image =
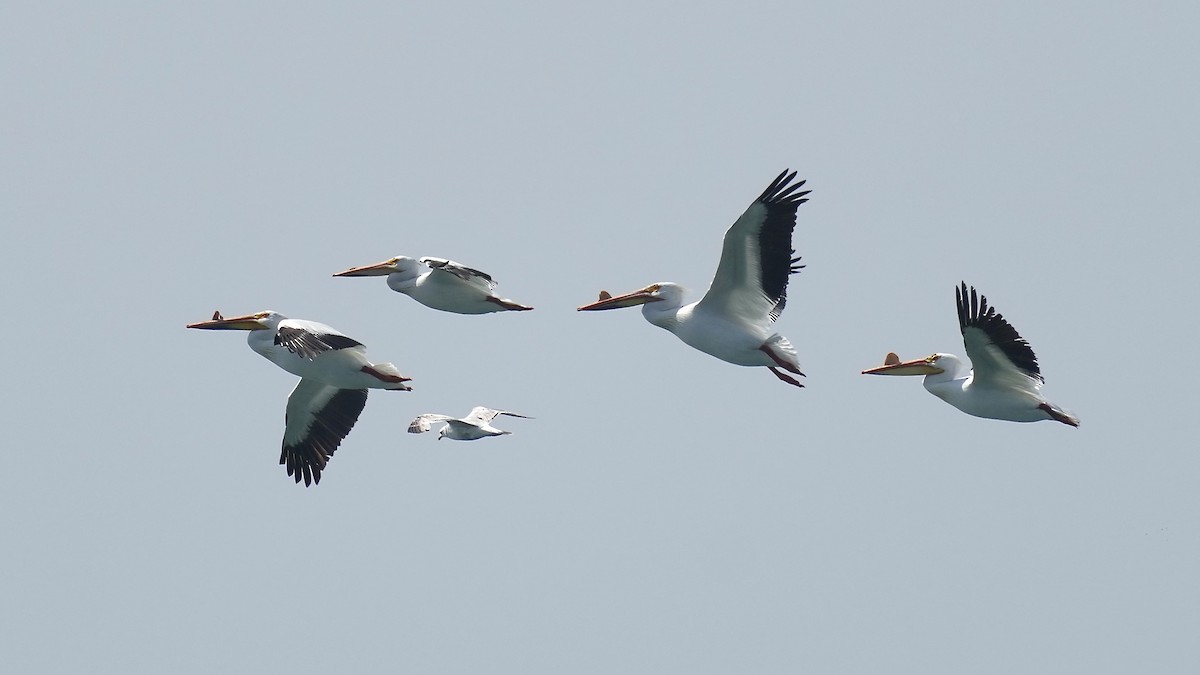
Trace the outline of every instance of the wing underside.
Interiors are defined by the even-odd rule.
[[[449,416],[436,414],[421,414],[411,422],[407,430],[410,433],[418,434],[430,431],[432,423],[446,421],[453,419]]]
[[[977,293],[974,287],[968,288],[964,281],[956,290],[956,300],[959,322],[967,354],[973,365],[975,383],[985,386],[992,384],[1000,386],[1007,382],[1016,386],[1027,385],[1031,379],[1037,387],[1044,381],[1036,356],[1028,343],[1002,315],[989,305],[985,296]]]
[[[721,258],[711,286],[700,303],[703,307],[755,323],[775,321],[786,306],[786,291],[790,276],[803,268],[791,247],[798,206],[806,201],[810,191],[800,191],[805,181],[793,182],[797,173],[784,170],[746,210],[728,230],[724,239]]]
[[[322,471],[340,444],[351,430],[365,406],[367,390],[341,389],[308,379],[301,379],[289,397],[285,417],[285,427],[280,464],[285,465],[289,476],[293,476],[297,483],[303,480],[306,486],[320,481]]]

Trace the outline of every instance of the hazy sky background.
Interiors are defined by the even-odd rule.
[[[0,663],[7,672],[286,673],[1192,673],[1200,669],[1200,454],[1195,381],[1200,93],[1199,4],[1179,3],[433,3],[9,3],[0,10],[0,211],[7,343],[0,605]],[[617,293],[671,279],[702,295],[716,266],[723,232],[784,166],[798,170],[814,192],[800,211],[794,244],[809,267],[793,281],[779,330],[795,344],[808,377],[804,391],[691,350],[632,311],[577,314],[603,288]],[[248,349],[242,335],[184,330],[219,309],[228,315],[269,309],[334,325],[415,379],[412,394],[375,392],[317,488],[296,487],[277,463],[290,376]],[[925,393],[917,379],[859,376],[892,349],[906,358],[962,349],[952,297],[960,279],[977,286],[1035,347],[1050,398],[1081,416],[1083,428],[972,419]],[[397,255],[448,257],[494,274],[503,294],[537,311],[485,316],[439,314],[388,290],[381,279],[333,279],[331,273]],[[515,435],[464,444],[404,433],[418,412],[464,413],[480,403],[537,417],[504,423]]]

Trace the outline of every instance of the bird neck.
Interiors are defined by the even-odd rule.
[[[923,383],[924,388],[932,394],[948,402],[952,402],[963,394],[967,382],[966,378],[949,377],[950,372],[925,376]]]
[[[650,323],[661,328],[674,332],[674,327],[678,324],[680,307],[667,301],[654,301],[642,305],[642,313],[645,319]]]
[[[926,375],[923,380],[923,386],[931,393],[949,402],[963,394],[970,381],[970,370],[966,368],[964,364],[956,358],[947,356],[939,360],[938,365],[945,368],[944,372]]]
[[[420,276],[419,272],[413,271],[402,271],[388,275],[386,282],[391,289],[397,292],[408,293],[414,289],[417,285],[417,281]]]
[[[247,333],[247,345],[254,351],[265,356],[271,351],[274,346],[274,340],[277,330],[272,330],[265,329],[261,330],[252,330]]]

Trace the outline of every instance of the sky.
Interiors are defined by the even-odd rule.
[[[1200,97],[1195,3],[405,3],[8,3],[0,11],[0,214],[8,341],[4,487],[0,492],[0,662],[8,672],[837,673],[1190,673],[1200,668],[1200,508],[1194,349]],[[793,245],[808,267],[793,279],[778,330],[792,340],[808,378],[802,390],[692,350],[631,311],[576,313],[602,289],[623,293],[660,280],[682,283],[698,299],[712,278],[725,229],[785,166],[807,179],[811,202],[801,205]],[[413,378],[413,393],[376,392],[316,488],[296,486],[277,463],[290,376],[247,348],[243,334],[186,331],[185,323],[269,309],[333,325]],[[1082,428],[970,418],[926,393],[916,379],[860,376],[891,350],[904,358],[963,351],[952,301],[959,280],[978,287],[1034,347],[1050,399],[1080,415]],[[537,310],[481,316],[441,314],[387,289],[382,279],[332,278],[332,273],[397,255],[446,257],[492,273],[502,294]],[[513,435],[460,444],[404,433],[417,413],[462,414],[481,404],[534,417],[502,420]]]

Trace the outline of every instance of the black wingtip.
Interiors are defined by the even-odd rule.
[[[974,286],[969,287],[961,280],[960,285],[956,290],[956,301],[961,331],[965,338],[967,329],[973,327],[983,331],[991,342],[1019,369],[1040,381],[1044,381],[1036,356],[1029,344],[1002,315],[989,305],[986,296],[978,292]]]
[[[786,305],[786,291],[789,277],[805,267],[795,255],[792,239],[798,205],[806,202],[805,196],[812,191],[799,189],[807,183],[804,179],[794,182],[798,173],[786,168],[770,183],[757,200],[766,210],[758,235],[761,271],[760,283],[765,294],[776,302],[769,316],[772,321],[778,318]]]
[[[767,204],[786,203],[798,205],[807,201],[804,197],[812,192],[810,190],[796,191],[807,183],[805,179],[792,183],[798,172],[784,169],[770,184],[759,197],[757,201]]]

